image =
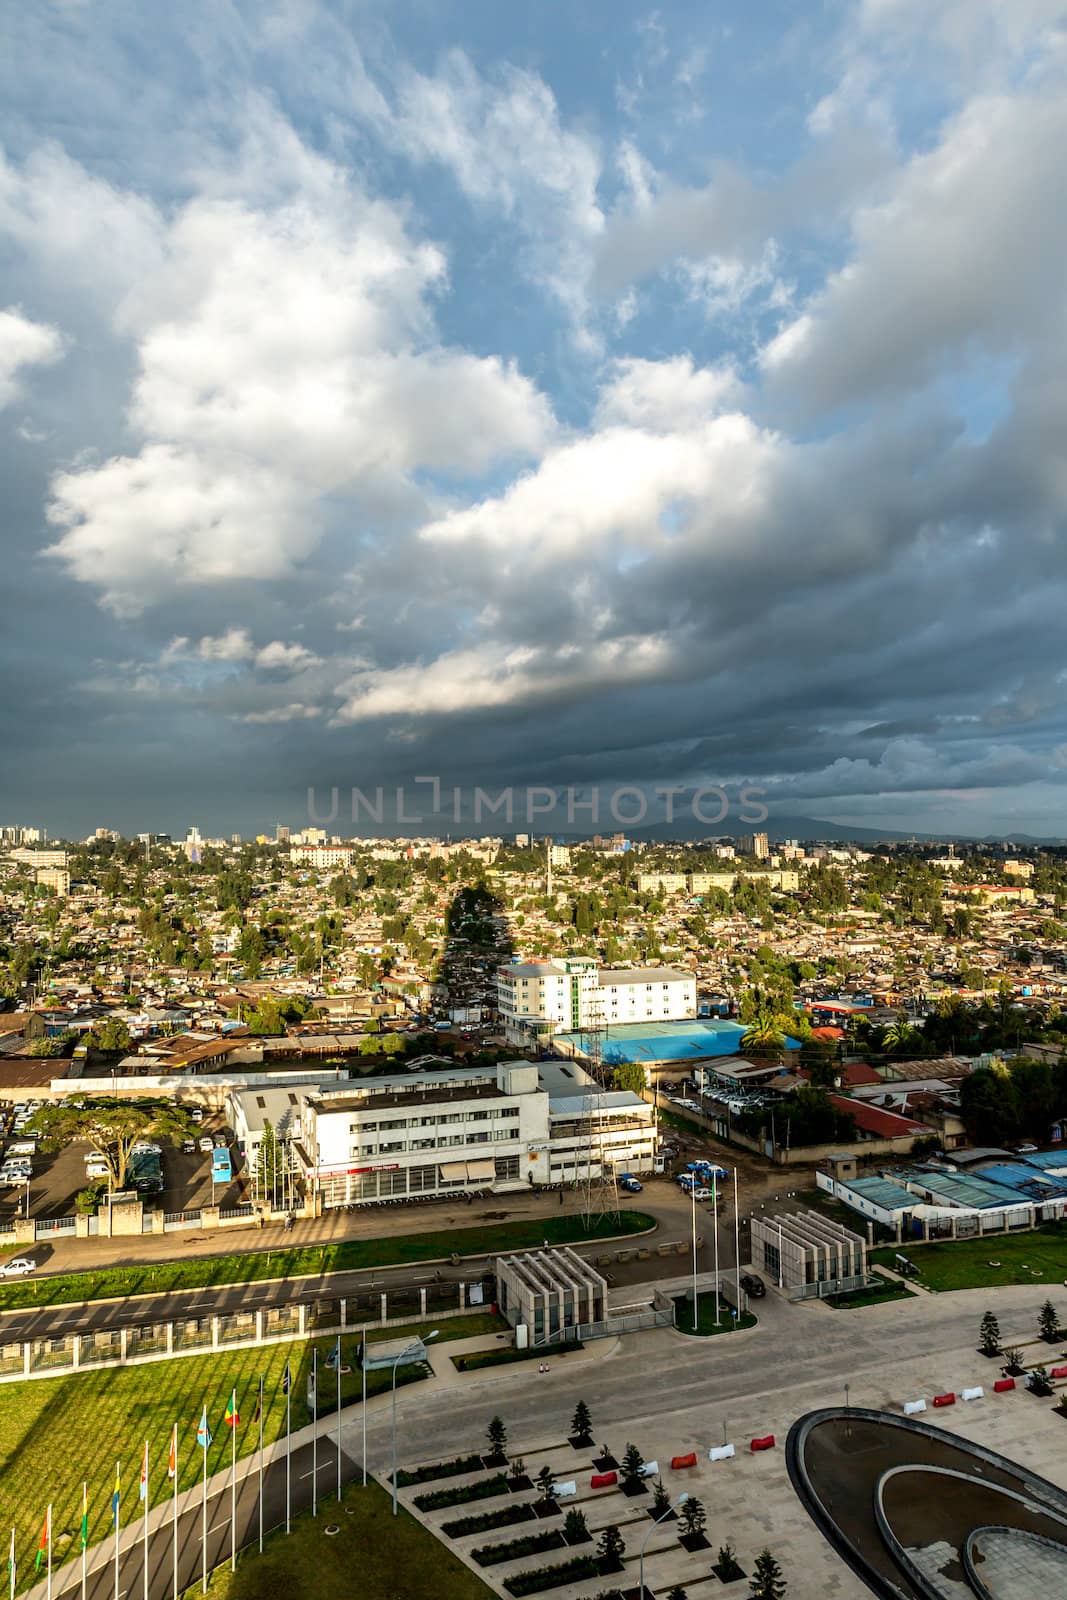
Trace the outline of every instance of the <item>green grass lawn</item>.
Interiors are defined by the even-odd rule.
[[[1036,1283],[1061,1286],[1067,1277],[1067,1229],[1053,1225],[1018,1234],[988,1236],[975,1239],[904,1245],[899,1249],[918,1269],[918,1282],[927,1288],[937,1291]],[[868,1256],[871,1263],[894,1268],[897,1249],[878,1249]],[[1000,1262],[999,1266],[990,1266],[989,1262]]]
[[[263,1434],[266,1445],[284,1437],[286,1404],[281,1385],[287,1360],[292,1368],[291,1410],[293,1431],[311,1421],[305,1398],[312,1347],[318,1348],[320,1416],[336,1407],[336,1378],[322,1365],[335,1340],[327,1339],[215,1354],[6,1385],[0,1391],[0,1498],[6,1527],[15,1527],[20,1580],[32,1581],[33,1555],[47,1502],[53,1503],[57,1563],[77,1552],[83,1478],[89,1483],[90,1543],[106,1537],[111,1529],[110,1497],[114,1486],[116,1459],[121,1461],[122,1521],[136,1520],[142,1511],[138,1495],[141,1453],[148,1438],[152,1503],[173,1493],[166,1472],[171,1426],[178,1422],[180,1491],[200,1482],[203,1454],[195,1441],[202,1408],[206,1403],[213,1440],[208,1452],[208,1473],[224,1469],[230,1461],[231,1435],[223,1417],[232,1387],[236,1387],[240,1421],[236,1436],[238,1456],[258,1449],[258,1422],[254,1421],[260,1375],[264,1378]],[[342,1405],[360,1400],[362,1376],[354,1367],[342,1376]],[[368,1372],[368,1394],[386,1391],[392,1379],[388,1369]],[[438,1323],[442,1337],[463,1337],[471,1318]],[[342,1365],[353,1363],[357,1340],[351,1335],[342,1340]],[[425,1369],[400,1368],[398,1383],[417,1381]],[[416,1333],[416,1328],[392,1330],[393,1337]]]
[[[519,1350],[515,1346],[468,1353],[451,1357],[453,1363],[460,1372],[531,1360],[547,1363],[552,1358],[569,1354],[584,1347],[580,1341]]]
[[[455,1253],[462,1255],[492,1254],[539,1246],[544,1239],[559,1244],[644,1231],[654,1227],[654,1219],[641,1211],[624,1211],[617,1217],[598,1216],[588,1228],[580,1216],[573,1214],[433,1233],[416,1233],[346,1241],[322,1246],[247,1250],[236,1253],[70,1274],[42,1275],[33,1279],[0,1283],[0,1310],[79,1302],[141,1294],[398,1265],[444,1259]]]
[[[267,1537],[262,1556],[256,1550],[239,1557],[236,1574],[222,1567],[209,1580],[209,1600],[275,1600],[278,1595],[300,1596],[300,1600],[346,1600],[357,1595],[363,1600],[491,1600],[492,1591],[402,1507],[394,1520],[388,1494],[374,1482],[365,1488],[352,1486],[344,1491],[340,1510],[331,1503],[328,1514],[313,1520],[307,1512],[295,1518],[290,1536],[277,1532]],[[328,1526],[340,1527],[335,1537],[324,1533]]]
[[[826,1296],[823,1302],[835,1309],[854,1309],[898,1299],[914,1298],[912,1292],[902,1283],[892,1280],[879,1278],[877,1282],[856,1293]]]
[[[715,1322],[715,1298],[712,1292],[703,1292],[698,1297],[697,1325],[694,1330],[691,1299],[684,1295],[675,1298],[676,1316],[676,1327],[680,1332],[699,1337],[708,1337],[733,1331],[735,1326],[730,1307],[724,1299],[720,1300],[720,1324]],[[737,1331],[756,1326],[758,1319],[752,1312],[745,1312],[736,1323]]]

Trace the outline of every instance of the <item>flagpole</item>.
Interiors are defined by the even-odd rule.
[[[338,1336],[336,1348],[336,1383],[337,1405],[337,1493],[338,1503],[341,1499],[341,1480],[342,1476],[341,1457],[341,1349],[340,1336]]]
[[[52,1523],[53,1507],[49,1503],[48,1510],[47,1569],[47,1600],[51,1600],[52,1592]]]
[[[366,1354],[366,1326],[361,1330],[361,1341],[360,1348],[362,1357],[361,1361],[362,1375],[362,1481],[363,1487],[367,1487],[367,1377]]]
[[[178,1464],[177,1441],[177,1422],[172,1427],[171,1461],[173,1466],[172,1529],[172,1572],[173,1600],[178,1600]]]
[[[148,1463],[149,1453],[149,1445],[146,1439],[142,1472],[142,1486],[144,1510],[143,1517],[143,1594],[144,1600],[149,1600],[149,1570],[148,1549],[149,1527],[148,1519],[149,1505]]]
[[[313,1347],[312,1393],[313,1407],[313,1438],[312,1511],[313,1517],[317,1517],[317,1347]]]
[[[115,1547],[114,1554],[114,1600],[119,1600],[120,1531],[119,1527],[120,1511],[120,1493],[119,1482],[120,1463],[116,1463],[116,1486],[113,1510]]]
[[[287,1361],[288,1382],[286,1388],[286,1535],[290,1534],[291,1528],[291,1399],[292,1379],[290,1366]]]
[[[231,1431],[231,1572],[235,1572],[236,1566],[236,1436],[238,1419],[235,1388],[232,1392],[231,1405],[232,1410]]]
[[[259,1551],[262,1554],[264,1533],[263,1526],[263,1422],[264,1380],[262,1374],[259,1381],[259,1401],[258,1405],[259,1423],[259,1496],[258,1517]]]
[[[9,1600],[14,1600],[17,1575],[17,1567],[15,1541],[16,1537],[16,1530],[12,1526],[8,1560],[9,1568]]]
[[[733,1173],[735,1252],[735,1304],[737,1316],[737,1327],[740,1323],[741,1311],[739,1220],[737,1177],[736,1164]]]
[[[206,1547],[207,1531],[207,1495],[206,1491],[207,1475],[208,1430],[206,1424],[206,1406],[203,1413],[204,1426],[202,1430],[203,1460],[202,1493],[202,1594],[207,1592],[207,1551]]]
[[[81,1531],[81,1592],[82,1600],[86,1600],[87,1570],[86,1571],[87,1558],[87,1482],[83,1480],[83,1513]]]

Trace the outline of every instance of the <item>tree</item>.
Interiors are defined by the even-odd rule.
[[[681,1521],[685,1537],[703,1534],[707,1521],[705,1509],[699,1499],[691,1495],[683,1504],[681,1511]]]
[[[750,1600],[780,1600],[787,1588],[779,1566],[769,1549],[765,1548],[756,1558],[750,1590]]]
[[[579,1510],[573,1508],[566,1513],[564,1524],[564,1534],[569,1544],[584,1542],[589,1536],[587,1523],[584,1513]]]
[[[546,1463],[539,1471],[536,1478],[536,1482],[541,1495],[542,1499],[547,1500],[551,1498],[555,1478],[551,1468]]]
[[[996,1354],[1000,1348],[1000,1332],[998,1319],[990,1309],[982,1317],[980,1327],[980,1347],[983,1353],[990,1355]]]
[[[671,1503],[669,1494],[666,1490],[661,1478],[657,1478],[654,1486],[651,1511],[654,1519],[658,1519],[666,1514],[670,1509]]]
[[[86,1036],[86,1043],[91,1047],[103,1053],[126,1053],[131,1047],[131,1037],[127,1024],[121,1018],[108,1018],[94,1025]]]
[[[625,1543],[616,1525],[609,1525],[602,1531],[598,1548],[598,1556],[603,1569],[616,1570],[622,1564],[625,1554]]]
[[[32,1119],[30,1126],[40,1133],[47,1143],[65,1145],[77,1140],[89,1140],[107,1164],[112,1188],[120,1191],[125,1189],[132,1148],[138,1141],[153,1137],[175,1140],[189,1135],[192,1125],[186,1113],[173,1104],[148,1101],[137,1103],[103,1099],[78,1105],[68,1104],[43,1107]]]
[[[282,1150],[274,1128],[270,1121],[266,1119],[256,1154],[254,1173],[258,1188],[265,1199],[269,1199],[273,1207],[277,1202],[278,1191],[283,1179],[284,1166]]]
[[[639,1062],[626,1062],[614,1068],[612,1075],[612,1084],[615,1090],[625,1090],[640,1094],[646,1087],[645,1069]]]
[[[644,1463],[640,1450],[635,1444],[628,1442],[622,1459],[621,1473],[624,1486],[632,1487],[643,1483],[642,1470]]]
[[[492,1455],[503,1455],[506,1449],[507,1435],[507,1430],[503,1420],[496,1414],[491,1420],[487,1429],[487,1438]]]
[[[577,1403],[571,1422],[572,1436],[581,1439],[591,1438],[591,1415],[588,1405],[583,1399]]]
[[[912,1024],[904,1020],[899,1020],[886,1029],[882,1039],[882,1049],[888,1053],[901,1054],[914,1051],[922,1042],[922,1037],[918,1029]]]
[[[688,1600],[687,1592],[682,1585],[675,1585],[668,1591],[666,1600]]]
[[[1047,1342],[1054,1342],[1059,1330],[1059,1322],[1057,1312],[1051,1300],[1046,1300],[1039,1311],[1038,1326],[1040,1336]]]

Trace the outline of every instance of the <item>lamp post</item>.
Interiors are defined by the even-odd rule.
[[[397,1431],[396,1382],[398,1366],[405,1359],[414,1361],[426,1359],[426,1344],[438,1336],[439,1330],[433,1330],[423,1339],[417,1340],[399,1352],[392,1362],[392,1515],[398,1516],[397,1487]]]
[[[654,1520],[648,1529],[640,1545],[639,1558],[639,1584],[638,1588],[639,1600],[645,1600],[644,1567],[645,1549],[649,1538],[656,1527],[689,1498],[688,1492],[682,1492],[679,1496],[659,1517]]]

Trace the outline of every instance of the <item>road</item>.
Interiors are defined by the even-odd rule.
[[[0,1313],[0,1341],[8,1342],[112,1330],[131,1326],[240,1313],[332,1298],[415,1290],[438,1283],[470,1282],[491,1271],[493,1256],[466,1257],[459,1267],[429,1263],[314,1274],[274,1281],[229,1284],[40,1309],[26,1308]],[[687,1240],[691,1233],[691,1202],[672,1184],[657,1180],[627,1204],[650,1213],[657,1222],[654,1244]],[[641,1283],[677,1273],[677,1258],[665,1261],[655,1257],[612,1267],[608,1276],[613,1287]],[[721,1205],[720,1256],[724,1271],[733,1258],[732,1219],[727,1207]],[[710,1207],[698,1206],[698,1231],[710,1239]],[[582,1253],[594,1257],[611,1247],[596,1242],[575,1247]],[[36,1280],[41,1297],[47,1296],[47,1275]],[[706,1271],[712,1256],[706,1248],[701,1260]],[[470,1227],[482,1220],[476,1215],[462,1219]],[[436,1227],[441,1220],[435,1216],[426,1223]],[[210,1257],[204,1257],[205,1273],[210,1271]]]
[[[146,1594],[143,1539],[126,1545],[131,1530],[126,1527],[119,1559],[117,1592],[113,1546],[104,1543],[88,1553],[86,1600],[134,1600]],[[181,1507],[177,1521],[177,1592],[199,1590],[202,1574],[204,1514],[203,1501]],[[170,1600],[174,1592],[174,1522],[167,1516],[161,1526],[149,1529],[147,1600]],[[206,1504],[207,1572],[228,1560],[231,1548],[231,1487],[208,1493]],[[258,1467],[253,1459],[238,1463],[239,1479],[236,1488],[237,1549],[258,1540]],[[283,1457],[264,1466],[263,1532],[284,1526],[286,1514],[286,1463]],[[323,1433],[317,1447],[318,1514],[328,1522],[336,1505],[337,1458],[335,1440]],[[293,1450],[290,1464],[292,1512],[311,1508],[312,1493],[313,1446],[307,1444]],[[67,1562],[53,1577],[53,1600],[82,1600],[80,1561]],[[342,1450],[342,1481],[349,1481],[359,1466]]]
[[[1005,1340],[1021,1342],[1033,1334],[1037,1309],[1047,1290],[1038,1286],[914,1298],[860,1311],[836,1312],[820,1304],[790,1305],[773,1293],[759,1306],[760,1328],[750,1334],[704,1341],[663,1330],[604,1341],[595,1361],[579,1357],[553,1362],[547,1377],[528,1365],[401,1391],[397,1399],[401,1464],[442,1458],[478,1446],[494,1413],[505,1417],[513,1449],[529,1453],[562,1448],[574,1403],[581,1397],[591,1408],[596,1436],[615,1446],[650,1433],[718,1439],[720,1429],[743,1438],[777,1415],[780,1427],[814,1405],[839,1402],[847,1379],[853,1404],[885,1404],[887,1397],[952,1388],[982,1364],[975,1351],[978,1321],[987,1305],[995,1305]],[[178,1530],[179,1584],[195,1585],[200,1574],[202,1513],[199,1500],[182,1510]],[[172,1525],[167,1519],[149,1535],[149,1600],[167,1600],[172,1591]],[[257,1539],[257,1464],[253,1456],[238,1465],[237,1546]],[[208,1563],[224,1562],[230,1550],[230,1488],[225,1486],[208,1498]],[[385,1474],[391,1463],[391,1421],[388,1401],[372,1401],[368,1417],[368,1459],[371,1470]],[[323,1512],[328,1517],[336,1480],[336,1450],[326,1422],[318,1446],[318,1480]],[[120,1564],[119,1600],[136,1600],[145,1593],[141,1542],[123,1551]],[[265,1473],[265,1528],[284,1522],[284,1458],[269,1465]],[[88,1600],[114,1597],[114,1570],[108,1545],[92,1551]],[[343,1413],[342,1470],[346,1482],[357,1470],[362,1422],[358,1407]],[[293,1508],[310,1505],[311,1447],[303,1444],[292,1455]],[[78,1565],[73,1561],[57,1576],[53,1594],[73,1600],[81,1593]],[[438,1366],[449,1357],[442,1350],[432,1354]]]

